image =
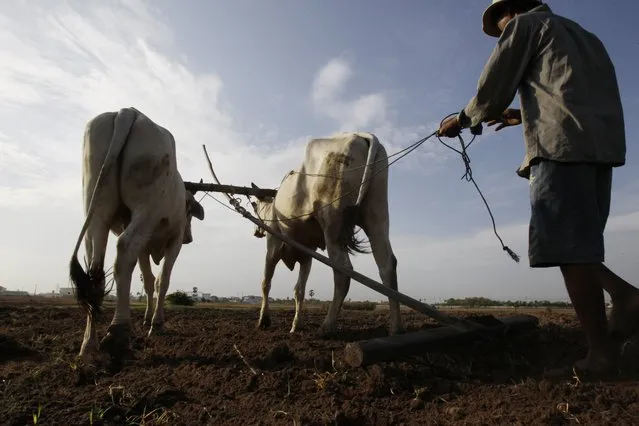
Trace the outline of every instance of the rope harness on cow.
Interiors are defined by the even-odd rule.
[[[483,202],[487,209],[492,223],[493,231],[500,243],[503,249],[515,262],[519,262],[520,258],[514,251],[504,244],[502,239],[497,230],[496,224],[494,216],[486,199],[478,185],[474,179],[471,166],[471,161],[469,156],[467,150],[474,141],[477,135],[481,133],[481,125],[476,128],[471,130],[472,138],[467,145],[460,133],[458,137],[460,144],[460,150],[444,142],[436,131],[406,147],[384,158],[356,167],[345,169],[344,172],[356,170],[379,163],[393,157],[400,155],[399,157],[390,162],[385,166],[373,172],[369,178],[361,182],[360,185],[336,198],[330,202],[308,213],[284,219],[267,219],[259,217],[255,204],[246,196],[253,209],[261,222],[282,222],[310,216],[327,207],[332,205],[341,199],[359,190],[362,185],[372,179],[379,173],[390,168],[390,166],[412,152],[432,137],[435,136],[442,145],[460,155],[465,167],[465,172],[461,178],[473,183]],[[241,198],[225,194],[233,208],[227,205],[213,196],[208,191],[200,199],[200,202],[206,195],[223,206],[234,212],[242,215],[246,212],[245,208],[241,206]],[[292,174],[301,174],[306,176],[331,178],[341,180],[340,176],[307,173],[296,171],[291,171],[285,176],[283,180]],[[204,149],[210,169],[215,179],[219,182],[214,174],[205,146]],[[448,118],[457,114],[455,113],[447,116],[443,118],[439,126]]]

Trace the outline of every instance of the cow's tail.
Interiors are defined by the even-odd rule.
[[[98,270],[91,269],[87,264],[88,271],[84,270],[78,260],[78,252],[82,241],[98,203],[97,202],[102,180],[113,171],[118,158],[125,144],[133,124],[139,112],[132,108],[123,108],[117,114],[114,121],[114,129],[106,155],[95,183],[84,223],[74,249],[69,265],[70,280],[74,284],[76,300],[93,318],[99,316],[101,307],[105,294],[105,275],[103,267]]]
[[[363,200],[367,193],[373,173],[375,160],[379,146],[379,141],[375,134],[369,133],[357,133],[358,136],[367,140],[369,147],[358,195],[355,205],[346,207],[344,211],[342,226],[342,241],[345,241],[347,250],[352,254],[357,253],[369,253],[370,251],[365,248],[366,241],[357,237],[357,232],[355,229],[358,220],[360,207]]]

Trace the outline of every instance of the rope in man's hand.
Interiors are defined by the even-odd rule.
[[[465,172],[461,179],[466,179],[466,181],[472,182],[483,201],[487,209],[491,219],[494,233],[500,242],[504,251],[506,251],[513,260],[518,263],[520,261],[520,257],[514,251],[504,244],[502,239],[497,231],[494,216],[482,192],[474,179],[472,173],[472,169],[470,165],[470,158],[467,152],[468,147],[472,144],[476,136],[482,132],[481,123],[475,128],[470,129],[473,136],[470,142],[467,145],[460,133],[457,137],[460,143],[461,149],[459,150],[444,142],[440,137],[439,131],[435,134],[440,143],[459,154],[465,166]],[[441,121],[440,126],[443,124],[445,120],[456,114],[450,114]]]

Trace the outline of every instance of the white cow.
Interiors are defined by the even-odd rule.
[[[307,144],[304,159],[300,169],[289,173],[284,179],[275,197],[260,197],[253,206],[257,215],[275,230],[292,238],[312,250],[319,248],[327,251],[330,259],[351,269],[349,253],[365,253],[355,234],[355,226],[359,226],[367,234],[383,285],[397,291],[396,261],[389,238],[388,185],[388,159],[386,151],[374,134],[361,132],[339,134],[331,137],[313,139]],[[258,327],[265,328],[271,325],[268,297],[275,268],[280,259],[292,272],[296,262],[300,264],[299,273],[294,295],[296,304],[295,315],[290,332],[294,333],[298,327],[307,281],[311,267],[311,257],[294,249],[268,233],[266,238],[267,249],[262,290],[262,304]],[[335,331],[337,317],[350,286],[350,278],[334,270],[334,297],[320,332],[327,334]],[[396,334],[403,330],[399,307],[396,301],[390,300],[390,334]],[[260,239],[266,234],[258,226],[254,235]]]
[[[87,324],[79,356],[87,356],[99,351],[95,321],[100,312],[105,290],[104,260],[109,231],[117,235],[117,253],[113,270],[117,293],[115,312],[106,336],[100,344],[102,349],[114,354],[126,349],[130,332],[130,310],[129,299],[132,273],[137,261],[142,273],[147,300],[144,324],[151,325],[149,336],[162,329],[164,322],[164,300],[169,284],[172,269],[183,244],[192,243],[191,218],[204,219],[204,211],[191,192],[186,191],[180,174],[177,169],[175,141],[171,133],[134,108],[124,108],[117,112],[105,112],[90,119],[85,128],[83,151],[83,198],[86,217],[70,262],[70,277],[76,288],[76,298],[87,311]],[[84,271],[78,262],[77,254],[84,235],[88,272]],[[157,266],[164,257],[159,278],[155,278],[151,270],[149,256]],[[157,293],[155,311],[151,307],[155,286]]]

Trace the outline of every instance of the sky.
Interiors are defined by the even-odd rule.
[[[245,186],[277,187],[285,174],[300,165],[307,141],[343,130],[375,132],[390,154],[433,132],[442,118],[461,109],[474,93],[478,78],[496,40],[481,32],[481,13],[490,2],[417,1],[387,2],[379,0],[321,1],[196,0],[143,2],[138,0],[29,2],[16,0],[7,2],[0,13],[0,280],[3,287],[39,293],[69,286],[68,263],[83,222],[81,171],[82,141],[85,123],[100,112],[134,106],[172,132],[177,142],[178,168],[185,181],[212,181],[201,148],[205,143],[218,176],[224,183]],[[433,303],[452,297],[484,296],[499,299],[568,299],[558,269],[531,270],[527,258],[527,227],[530,211],[527,181],[514,175],[525,153],[521,127],[496,132],[488,127],[469,150],[474,177],[490,204],[501,237],[523,260],[516,264],[503,251],[493,232],[489,214],[472,184],[460,179],[464,172],[461,158],[432,140],[392,166],[389,177],[390,239],[398,260],[399,291]],[[618,0],[613,20],[605,3],[592,0],[549,1],[555,12],[575,20],[602,39],[615,65],[625,114],[628,165],[614,170],[612,209],[606,232],[607,265],[630,282],[639,278],[639,154],[635,146],[638,135],[639,89],[637,81],[639,34],[633,18],[639,13],[639,2]],[[194,242],[183,247],[173,272],[170,291],[193,288],[221,296],[260,295],[266,242],[253,236],[254,225],[208,197],[204,198],[205,221],[193,221]],[[333,298],[332,270],[315,260],[307,287],[323,300]],[[298,269],[291,272],[280,263],[273,280],[271,297],[292,297]],[[351,258],[356,271],[380,280],[371,253]],[[353,280],[348,298],[382,300],[382,296]],[[110,235],[106,264],[113,264],[116,238]],[[131,291],[142,290],[137,266]]]

